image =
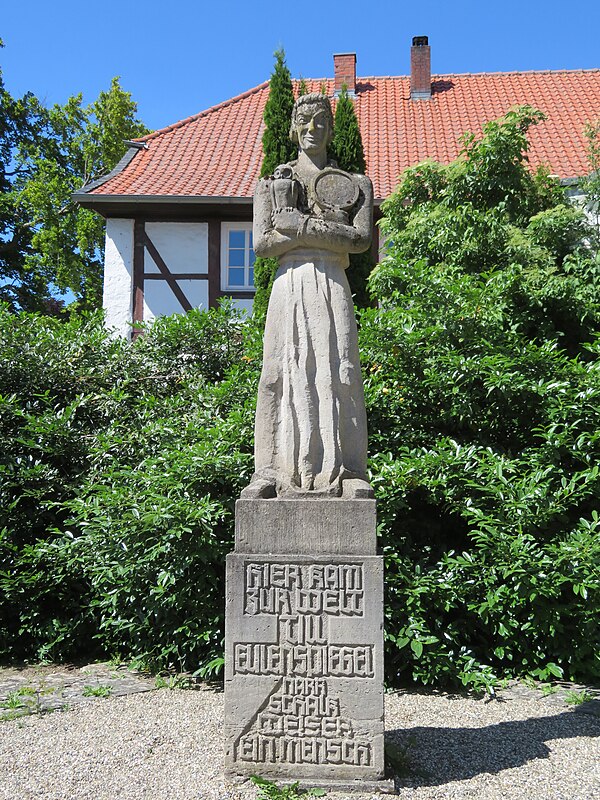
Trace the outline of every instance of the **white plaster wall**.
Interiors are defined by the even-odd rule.
[[[117,336],[130,337],[131,327],[133,298],[132,294],[133,282],[134,220],[130,219],[108,218],[106,224],[105,259],[104,272],[103,305],[105,312],[106,326]]]
[[[208,223],[188,223],[152,222],[145,225],[146,232],[169,269],[173,273],[208,273]],[[144,321],[151,321],[160,316],[184,312],[182,307],[165,280],[146,280],[144,284]],[[179,280],[178,284],[193,307],[207,308],[209,303],[207,280]],[[151,274],[160,274],[160,270],[146,249],[144,256],[144,272]]]
[[[589,223],[600,232],[600,208],[597,203],[588,200],[587,196],[577,187],[566,191],[569,201],[580,208],[586,216]],[[589,240],[583,240],[587,245],[591,246]]]
[[[166,281],[160,280],[146,280],[144,286],[144,320],[149,322],[160,316],[184,312],[181,305]],[[178,284],[193,307],[208,308],[209,301],[208,292],[208,280],[178,280]]]
[[[146,232],[172,273],[173,272],[208,273],[208,223],[186,223],[154,222],[145,224]],[[145,272],[151,273],[159,271],[146,250],[145,257]]]

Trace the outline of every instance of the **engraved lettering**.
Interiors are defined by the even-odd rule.
[[[311,565],[309,568],[308,588],[313,589],[324,589],[324,567],[321,565]]]
[[[329,619],[335,617],[364,617],[364,590],[362,564],[246,562],[243,613],[252,616],[265,615],[273,617],[277,642],[236,642],[233,648],[233,675],[273,676],[277,684],[250,725],[234,744],[234,759],[251,763],[319,764],[369,766],[373,761],[372,745],[350,719],[343,715],[339,697],[330,696],[328,682],[329,678],[362,679],[374,677],[373,645],[331,643],[329,639]]]
[[[260,613],[259,593],[257,588],[251,587],[253,588],[247,588],[245,596],[245,603],[244,614],[252,615]]]
[[[234,673],[244,674],[287,675],[310,678],[317,677],[343,677],[362,678],[373,677],[373,649],[371,645],[349,646],[327,645],[269,645],[258,643],[236,643],[234,647],[234,660],[233,667]]]
[[[330,615],[364,616],[364,599],[362,565],[298,564],[267,562],[261,564],[252,562],[246,565],[246,580],[244,604],[244,613],[249,615],[266,614],[289,614],[319,615],[323,613]]]
[[[324,635],[324,621],[322,616],[312,616],[308,617],[301,617],[304,621],[304,625],[306,632],[306,642],[309,644],[326,644],[327,641]]]
[[[236,748],[236,756],[241,761],[263,763],[281,763],[344,764],[358,766],[370,766],[372,759],[372,748],[370,743],[364,740],[346,739],[339,737],[330,738],[310,735],[286,739],[284,736],[276,736],[264,733],[251,733],[242,736]]]

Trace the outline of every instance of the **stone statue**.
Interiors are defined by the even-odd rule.
[[[329,102],[322,94],[300,96],[294,107],[290,137],[300,146],[297,160],[278,166],[273,175],[259,182],[254,196],[254,245],[256,254],[280,259],[266,318],[263,367],[258,392],[255,434],[255,473],[236,504],[235,551],[227,556],[225,663],[225,762],[227,773],[235,777],[259,774],[271,778],[310,781],[313,785],[393,792],[393,781],[385,781],[383,682],[383,557],[377,554],[376,505],[366,474],[367,430],[354,309],[346,274],[350,253],[367,250],[372,234],[372,185],[367,177],[342,171],[326,157],[334,123]]]
[[[333,133],[333,116],[328,98],[315,93],[299,97],[293,109],[290,136],[299,146],[298,160],[279,166],[272,177],[259,180],[254,197],[254,248],[257,255],[280,259],[266,318],[263,368],[259,386],[255,430],[255,472],[249,486],[241,492],[243,498],[297,497],[373,497],[366,473],[367,426],[353,303],[345,271],[349,264],[348,254],[363,252],[371,245],[373,194],[370,178],[341,171],[326,155]]]

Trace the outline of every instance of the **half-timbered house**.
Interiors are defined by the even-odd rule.
[[[269,90],[268,81],[227,101],[130,143],[126,155],[112,172],[74,195],[83,206],[96,210],[106,218],[106,242],[104,296],[107,324],[123,335],[129,335],[131,323],[198,307],[214,306],[222,296],[231,296],[238,305],[250,309],[253,297],[252,196],[262,162],[263,113]],[[585,126],[600,117],[600,69],[588,70],[431,75],[428,38],[415,37],[411,51],[410,76],[384,77],[356,77],[356,55],[347,53],[334,55],[334,78],[307,81],[309,91],[319,91],[323,84],[333,101],[345,83],[353,97],[364,144],[368,173],[374,184],[376,207],[392,192],[403,169],[427,158],[448,163],[458,156],[464,131],[480,134],[483,123],[499,117],[516,105],[528,104],[543,111],[547,118],[529,132],[531,167],[544,164],[566,184],[587,173]]]

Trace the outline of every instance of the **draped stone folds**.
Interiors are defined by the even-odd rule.
[[[289,490],[316,491],[339,494],[341,481],[346,478],[366,479],[367,429],[354,309],[345,270],[348,263],[348,255],[301,247],[283,255],[273,286],[266,323],[263,370],[259,387],[256,418],[255,449],[256,475],[276,483],[279,492]]]

